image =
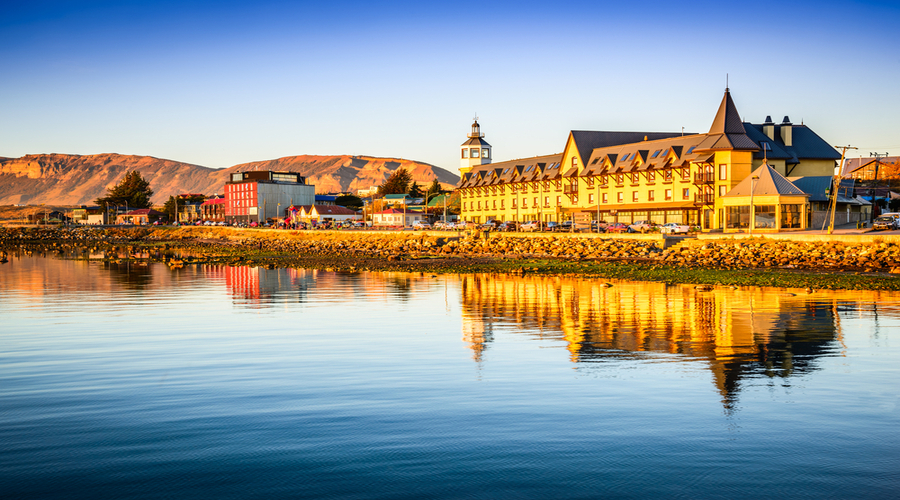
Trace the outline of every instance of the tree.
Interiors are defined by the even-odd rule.
[[[163,210],[168,216],[168,221],[178,221],[175,211],[176,209],[176,200],[177,202],[177,206],[182,207],[187,203],[201,202],[206,201],[207,196],[194,194],[185,196],[184,195],[174,196],[170,196],[168,200],[165,202]]]
[[[335,197],[335,204],[341,206],[351,209],[356,210],[360,210],[364,205],[363,201],[360,197],[350,194],[346,194]]]
[[[413,198],[420,198],[424,196],[424,194],[417,184],[418,183],[414,181],[410,187],[409,190],[408,194]]]
[[[107,196],[96,199],[94,202],[106,209],[111,205],[118,206],[126,206],[129,208],[148,208],[151,206],[150,199],[153,194],[153,190],[149,186],[149,181],[143,179],[138,171],[128,171],[120,182],[113,187],[107,189]]]
[[[378,188],[378,195],[383,197],[384,195],[393,194],[406,194],[411,180],[411,174],[404,168],[397,168],[385,182],[383,185]]]
[[[438,195],[442,192],[442,188],[440,184],[437,179],[434,179],[432,183],[427,190],[426,194],[428,198],[432,198]]]

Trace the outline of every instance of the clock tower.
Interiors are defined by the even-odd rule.
[[[460,146],[461,155],[460,174],[463,175],[471,171],[473,167],[491,163],[491,146],[483,139],[484,134],[480,132],[480,126],[476,117],[472,125],[471,132],[468,136],[468,140]]]

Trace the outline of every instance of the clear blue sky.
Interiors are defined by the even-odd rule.
[[[456,172],[459,148],[477,112],[496,161],[561,152],[569,130],[707,131],[724,90],[727,72],[736,106],[745,120],[760,122],[768,115],[805,123],[833,145],[854,144],[864,157],[873,151],[900,154],[900,6],[895,2],[611,2],[462,2],[416,1],[372,2],[43,1],[0,2],[0,157],[35,153],[114,153],[148,155],[216,167],[299,154],[361,154],[422,160]]]

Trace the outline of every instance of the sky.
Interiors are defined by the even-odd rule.
[[[831,144],[858,146],[850,155],[869,156],[870,152],[900,154],[900,3],[884,1],[634,2],[574,1],[458,2],[432,1],[82,1],[0,1],[0,157],[47,153],[148,155],[216,168],[294,155],[366,155],[423,161],[458,173],[460,148],[476,114],[497,161],[562,152],[569,130],[708,131],[727,83],[742,119],[760,124],[768,114],[779,124],[786,114],[795,123],[804,123]]]

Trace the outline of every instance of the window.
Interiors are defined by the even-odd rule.
[[[549,207],[550,205],[550,198],[549,196],[545,196],[544,205],[545,207]]]
[[[660,153],[663,150],[656,150],[651,157],[652,158],[657,158]]]
[[[671,189],[666,189],[665,192],[665,201],[672,201],[673,197],[673,190]]]
[[[485,148],[483,149],[482,150],[482,157],[486,159],[488,159],[490,158],[490,154],[489,149]]]
[[[576,167],[578,166],[577,159],[578,158],[572,157],[571,161],[572,165],[572,167]]]
[[[632,194],[632,201],[634,202],[638,202],[639,200],[639,194],[637,191],[633,191]]]
[[[665,170],[663,174],[664,176],[664,181],[668,182],[672,182],[673,178],[672,170]]]
[[[759,144],[761,144],[763,150],[766,151],[771,151],[771,145],[770,143],[766,141],[763,141]]]
[[[513,209],[517,208],[517,198],[513,198],[512,201],[512,207]]]
[[[561,206],[562,204],[561,196],[557,196],[556,198],[556,202],[557,206]]]
[[[655,201],[655,191],[651,190],[648,193],[648,201]]]
[[[588,203],[593,204],[594,202],[594,194],[589,194]]]
[[[533,206],[538,207],[539,205],[539,199],[538,197],[534,197],[533,200]]]
[[[749,227],[749,220],[750,206],[730,206],[726,208],[726,228],[745,228]]]
[[[620,185],[624,183],[624,174],[620,174],[622,173],[616,175],[616,180],[617,184],[621,184]]]
[[[801,228],[801,205],[797,204],[785,204],[781,206],[781,228]]]
[[[527,208],[528,204],[527,203],[527,198],[523,198],[522,201],[522,209]]]
[[[721,197],[725,195],[728,191],[728,190],[727,186],[723,185],[722,185],[720,186],[719,187],[719,196]]]
[[[481,209],[481,200],[480,202],[479,200],[477,205],[479,210]]]
[[[492,204],[493,209],[496,209],[497,205],[496,200],[494,200]]]
[[[461,150],[462,156],[463,160],[464,159],[468,158],[468,148],[464,148]]]
[[[688,200],[690,197],[690,188],[684,188],[683,191],[683,198],[684,200]]]
[[[637,173],[632,173],[631,175],[630,173],[631,183],[634,184],[638,184],[639,182],[639,174]]]
[[[471,158],[478,158],[479,156],[479,149],[477,148],[472,148],[471,151]]]
[[[719,167],[719,180],[727,180],[727,164],[720,164]]]
[[[500,200],[500,209],[503,210],[504,208],[504,200]]]
[[[608,203],[608,193],[603,193],[602,196],[602,203]]]
[[[694,150],[696,146],[691,146],[687,152],[686,154],[691,154]]]
[[[775,205],[759,205],[755,207],[755,215],[754,219],[756,228],[764,228],[775,229]]]
[[[617,195],[617,202],[619,203],[623,203],[624,201],[624,193],[622,192],[618,192]]]
[[[681,171],[683,181],[689,181],[690,179],[690,170],[687,168],[683,168]]]
[[[655,172],[651,172],[648,172],[648,182],[655,182]]]

